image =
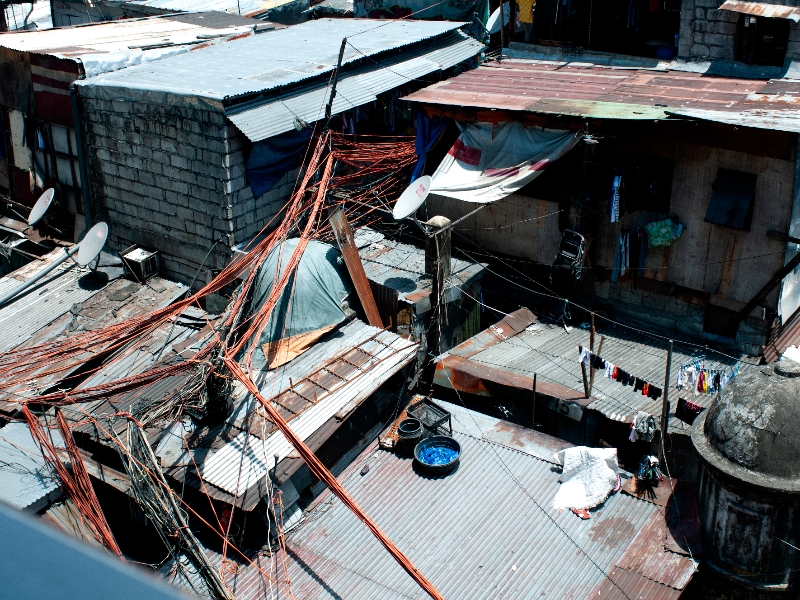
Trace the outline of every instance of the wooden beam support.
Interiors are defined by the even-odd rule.
[[[340,207],[330,212],[329,219],[333,232],[358,296],[370,325],[383,329],[383,324],[355,242],[351,228],[344,212]]]

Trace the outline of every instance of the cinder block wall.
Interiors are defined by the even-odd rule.
[[[692,61],[733,61],[735,57],[735,37],[740,14],[736,12],[718,9],[725,0],[682,0],[679,51],[679,58]],[[786,55],[786,60],[800,60],[800,25],[790,21],[789,42]],[[771,0],[771,4],[782,4],[795,5],[794,0]]]
[[[281,208],[292,191],[298,171],[291,172],[270,192],[255,200],[245,177],[244,136],[218,112],[178,106],[162,106],[133,102],[83,98],[81,107],[85,150],[94,221],[106,220],[110,228],[109,247],[118,251],[132,244],[140,244],[159,251],[162,258],[162,271],[165,276],[188,284],[195,276],[214,242],[223,238],[205,263],[195,288],[205,285],[211,270],[221,270],[232,258],[231,247],[252,238]]]

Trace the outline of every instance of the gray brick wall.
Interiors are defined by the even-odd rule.
[[[735,37],[740,14],[732,11],[718,10],[725,0],[682,0],[679,49],[678,58],[691,61],[735,61]],[[800,25],[790,21],[790,34],[786,57],[790,60],[800,59]],[[790,1],[771,0],[771,4],[794,4]]]
[[[278,212],[290,195],[298,172],[289,173],[273,190],[256,201],[246,181],[243,149],[246,138],[219,112],[172,106],[168,107],[131,102],[98,100],[86,98],[81,101],[87,166],[95,221],[106,220],[110,229],[109,246],[116,251],[135,243],[161,251],[164,275],[187,284],[194,277],[215,240],[224,237],[206,262],[204,271],[222,269],[232,257],[231,246],[248,240],[262,229]],[[208,273],[201,273],[196,288],[205,283]]]

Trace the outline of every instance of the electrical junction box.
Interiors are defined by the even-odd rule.
[[[148,280],[160,271],[160,258],[157,251],[150,251],[137,246],[133,246],[120,253],[126,268],[126,269],[133,279],[139,282],[143,282]]]

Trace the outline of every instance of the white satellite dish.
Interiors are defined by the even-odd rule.
[[[425,175],[412,182],[401,195],[397,201],[392,212],[394,219],[399,220],[408,217],[414,214],[417,210],[425,201],[430,191],[432,181],[430,176]]]
[[[487,21],[486,28],[489,34],[496,34],[500,32],[500,15],[501,7],[498,7],[491,15]],[[502,6],[504,24],[509,24],[509,14],[510,8],[508,2],[504,2]]]
[[[35,204],[30,213],[27,222],[29,226],[36,224],[44,215],[48,209],[54,197],[54,188],[49,188],[42,194]]]
[[[85,266],[92,262],[99,254],[103,247],[107,239],[108,233],[108,227],[106,223],[100,222],[92,227],[81,242],[80,242],[76,260],[80,266]]]

